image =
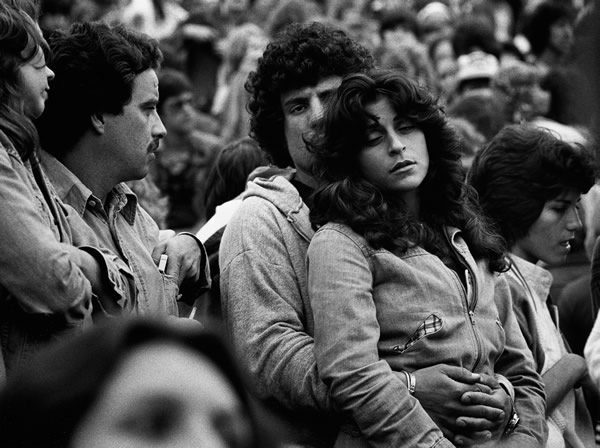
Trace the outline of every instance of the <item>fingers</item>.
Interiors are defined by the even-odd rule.
[[[166,242],[162,242],[162,243],[157,244],[154,248],[151,255],[153,260],[157,266],[160,260],[160,256],[166,251]]]
[[[500,387],[500,385],[498,381],[494,376],[488,374],[482,373],[481,376],[480,383],[481,383],[487,386],[492,389],[496,389]]]
[[[490,431],[482,431],[478,432],[470,433],[467,435],[461,434],[454,437],[453,443],[458,446],[470,446],[482,443],[487,441],[491,439],[492,435]]]
[[[461,398],[461,402],[465,404],[472,405],[481,405],[502,410],[504,409],[504,401],[502,395],[498,394],[488,394],[486,393],[469,391],[464,393]]]
[[[488,430],[492,431],[498,428],[499,420],[485,418],[465,416],[462,416],[456,419],[456,428],[460,429],[460,433],[465,433],[477,431],[481,431]]]
[[[461,367],[453,366],[444,366],[444,370],[448,377],[458,382],[469,384],[473,384],[479,382],[481,375],[473,373],[468,370]]]

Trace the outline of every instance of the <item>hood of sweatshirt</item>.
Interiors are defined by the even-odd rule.
[[[295,170],[291,169],[281,170],[276,174],[270,177],[255,177],[252,181],[248,182],[247,187],[243,195],[243,200],[252,197],[259,197],[268,201],[274,205],[302,238],[309,242],[314,234],[314,231],[310,222],[309,215],[309,210],[297,190],[290,181],[295,176]]]

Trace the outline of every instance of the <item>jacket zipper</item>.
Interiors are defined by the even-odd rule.
[[[457,256],[458,260],[465,270],[466,290],[459,278],[459,282],[463,288],[468,314],[476,344],[476,349],[477,353],[473,367],[473,371],[475,371],[481,359],[482,346],[480,337],[476,328],[475,313],[475,309],[478,301],[477,290],[475,281],[475,277],[470,267],[460,252],[456,249],[446,231],[444,233],[451,248]]]

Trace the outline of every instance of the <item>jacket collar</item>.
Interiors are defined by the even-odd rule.
[[[526,286],[544,303],[548,298],[553,281],[553,276],[548,270],[536,264],[534,264],[516,255],[512,254],[510,256],[512,263],[511,272],[520,279],[521,282],[526,282]]]
[[[92,191],[72,172],[56,158],[45,151],[41,151],[41,159],[47,175],[54,187],[60,199],[71,206],[81,216],[83,216],[87,208],[102,210],[102,201],[93,195]],[[115,186],[109,194],[106,201],[112,201],[117,209],[116,211],[121,213],[129,224],[133,225],[135,218],[137,206],[137,197],[123,182]]]

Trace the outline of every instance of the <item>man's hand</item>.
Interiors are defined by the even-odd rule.
[[[508,394],[491,375],[481,374],[481,382],[490,388],[491,392],[482,392],[473,391],[465,392],[461,397],[461,402],[466,405],[470,405],[469,413],[456,419],[456,424],[460,427],[465,429],[452,441],[457,445],[464,446],[472,445],[480,441],[479,436],[482,431],[489,432],[490,440],[499,440],[502,436],[511,416],[512,407],[512,403]],[[471,411],[474,413],[486,414],[490,418],[484,419],[472,417]],[[490,410],[494,410],[493,414]]]
[[[497,400],[483,400],[481,396],[492,396],[495,390],[491,386],[497,386],[497,382],[491,377],[473,373],[461,367],[440,364],[415,371],[416,383],[415,396],[423,407],[449,440],[460,440],[466,445],[488,441],[493,435],[491,428],[496,428],[498,419],[504,419],[504,413],[503,408],[498,406]]]
[[[161,242],[153,249],[152,256],[154,262],[158,265],[161,255],[165,253],[168,257],[165,273],[177,279],[179,287],[186,278],[194,281],[198,281],[200,274],[202,252],[197,242],[192,236],[184,234],[179,234]]]

